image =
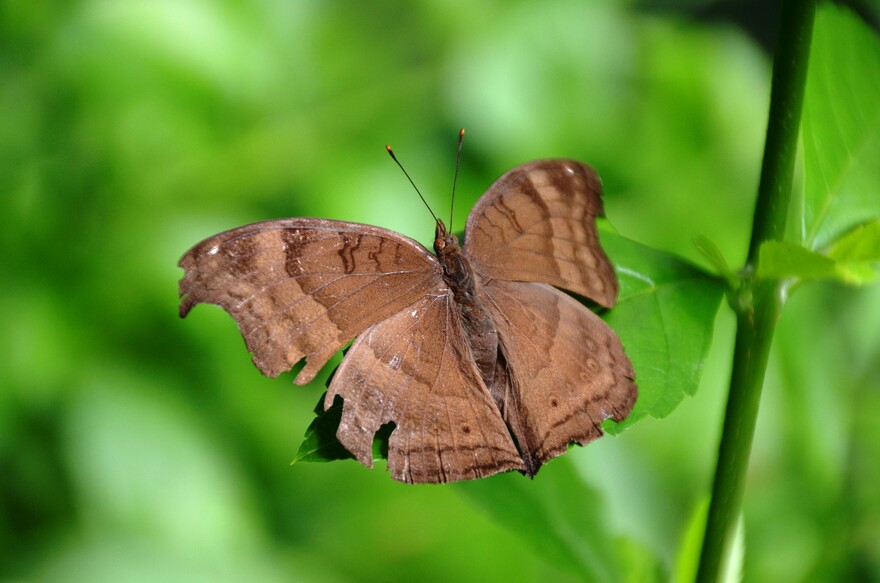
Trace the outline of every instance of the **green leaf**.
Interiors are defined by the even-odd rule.
[[[331,407],[324,412],[323,405],[326,393],[318,401],[315,410],[316,416],[306,430],[305,437],[296,454],[292,463],[303,462],[324,462],[355,458],[336,438],[336,432],[341,418],[343,401],[338,396]]]
[[[601,315],[621,337],[626,351],[634,365],[640,395],[630,416],[619,425],[607,420],[604,426],[610,433],[617,433],[646,415],[661,418],[671,413],[686,395],[693,395],[697,389],[705,356],[711,341],[715,317],[724,289],[723,283],[695,266],[670,254],[650,248],[620,236],[602,232],[602,243],[616,267],[621,288],[618,304]]]
[[[560,459],[547,464],[536,479],[528,480],[515,473],[501,474],[480,480],[452,484],[454,488],[507,529],[517,534],[549,562],[577,574],[583,580],[599,582],[617,581],[621,579],[617,556],[609,528],[604,519],[604,506],[599,493],[580,478],[568,460]]]
[[[760,246],[758,267],[756,273],[757,277],[763,279],[782,279],[796,277],[804,279],[834,278],[837,274],[836,264],[833,260],[819,253],[799,245],[777,241],[767,241]]]
[[[634,367],[640,395],[629,417],[619,424],[607,419],[602,428],[615,435],[646,415],[661,418],[671,413],[686,395],[693,395],[697,389],[705,356],[711,341],[714,321],[724,288],[722,282],[689,263],[670,254],[650,248],[615,234],[601,232],[602,243],[616,267],[621,289],[617,306],[600,314],[620,336]],[[352,457],[338,442],[335,435],[341,414],[341,401],[337,400],[325,413],[320,402],[316,408],[317,417],[309,427],[294,461],[330,461]],[[381,449],[386,443],[390,428],[378,434],[373,454],[376,459],[385,459]]]
[[[326,462],[347,459],[356,459],[338,440],[336,434],[341,418],[343,406],[343,399],[337,395],[332,406],[325,411],[323,410],[326,391],[319,400],[314,410],[316,416],[307,429],[304,439],[291,463],[304,462]],[[374,436],[373,447],[373,460],[379,460],[387,459],[389,437],[394,428],[394,423],[388,423],[381,426]]]
[[[852,235],[841,239],[839,248],[835,245],[839,260],[808,249],[802,246],[778,241],[768,241],[762,244],[759,253],[759,262],[756,274],[758,278],[769,279],[782,279],[795,278],[803,280],[832,279],[851,284],[860,285],[874,280],[877,274],[871,265],[871,261],[877,261],[877,233],[872,233],[870,229],[864,230],[859,229]]]
[[[615,546],[620,557],[619,562],[622,570],[620,579],[626,583],[655,583],[668,582],[670,579],[666,569],[658,555],[653,550],[637,541],[624,537],[616,537]]]
[[[880,91],[880,41],[870,29],[848,10],[826,3],[821,6],[816,19],[805,98],[802,129],[805,176],[804,222],[801,229],[805,245],[812,250],[825,247],[843,232],[858,224],[880,217]]]

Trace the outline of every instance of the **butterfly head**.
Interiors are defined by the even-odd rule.
[[[447,256],[456,253],[460,253],[461,250],[458,238],[453,234],[448,233],[447,229],[442,220],[437,219],[435,233],[434,250],[439,257]]]

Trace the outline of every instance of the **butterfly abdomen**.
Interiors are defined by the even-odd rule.
[[[444,244],[435,243],[435,248],[444,272],[444,279],[452,293],[457,311],[464,329],[472,357],[486,386],[489,387],[493,384],[498,351],[498,339],[496,327],[477,297],[475,279],[470,266],[453,236],[446,236],[443,231]],[[438,225],[438,241],[441,236]]]

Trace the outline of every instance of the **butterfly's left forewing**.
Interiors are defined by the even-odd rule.
[[[254,223],[213,236],[194,246],[179,260],[186,276],[180,281],[180,316],[185,316],[196,303],[211,303],[223,307],[236,321],[258,368],[267,376],[277,376],[305,357],[308,361],[296,380],[300,385],[310,381],[331,356],[362,331],[423,298],[427,292],[442,282],[441,268],[435,256],[417,242],[392,231],[368,225],[310,218],[291,218]]]

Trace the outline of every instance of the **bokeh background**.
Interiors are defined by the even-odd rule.
[[[10,1],[0,6],[0,304],[4,309],[0,364],[0,581],[428,581],[575,580],[546,552],[495,519],[460,486],[409,487],[391,482],[381,465],[371,472],[353,462],[290,465],[331,367],[309,387],[294,387],[291,374],[267,380],[252,366],[232,319],[215,307],[200,307],[184,322],[177,317],[177,260],[189,246],[219,231],[269,217],[314,216],[378,224],[430,243],[433,221],[383,148],[389,142],[441,217],[448,210],[458,128],[467,127],[454,223],[462,226],[470,206],[495,177],[516,164],[540,157],[569,156],[592,163],[604,179],[609,220],[623,235],[704,264],[691,242],[699,234],[710,235],[734,265],[745,259],[765,126],[777,3],[522,1],[313,2],[204,0]],[[823,284],[803,289],[791,299],[778,329],[750,471],[745,512],[746,578],[753,581],[879,580],[880,550],[880,291]],[[569,466],[604,499],[608,524],[657,555],[664,573],[674,573],[679,548],[710,484],[732,350],[732,317],[723,305],[700,391],[664,420],[650,419],[553,462],[541,474]],[[855,5],[868,22],[877,22],[877,3]]]

